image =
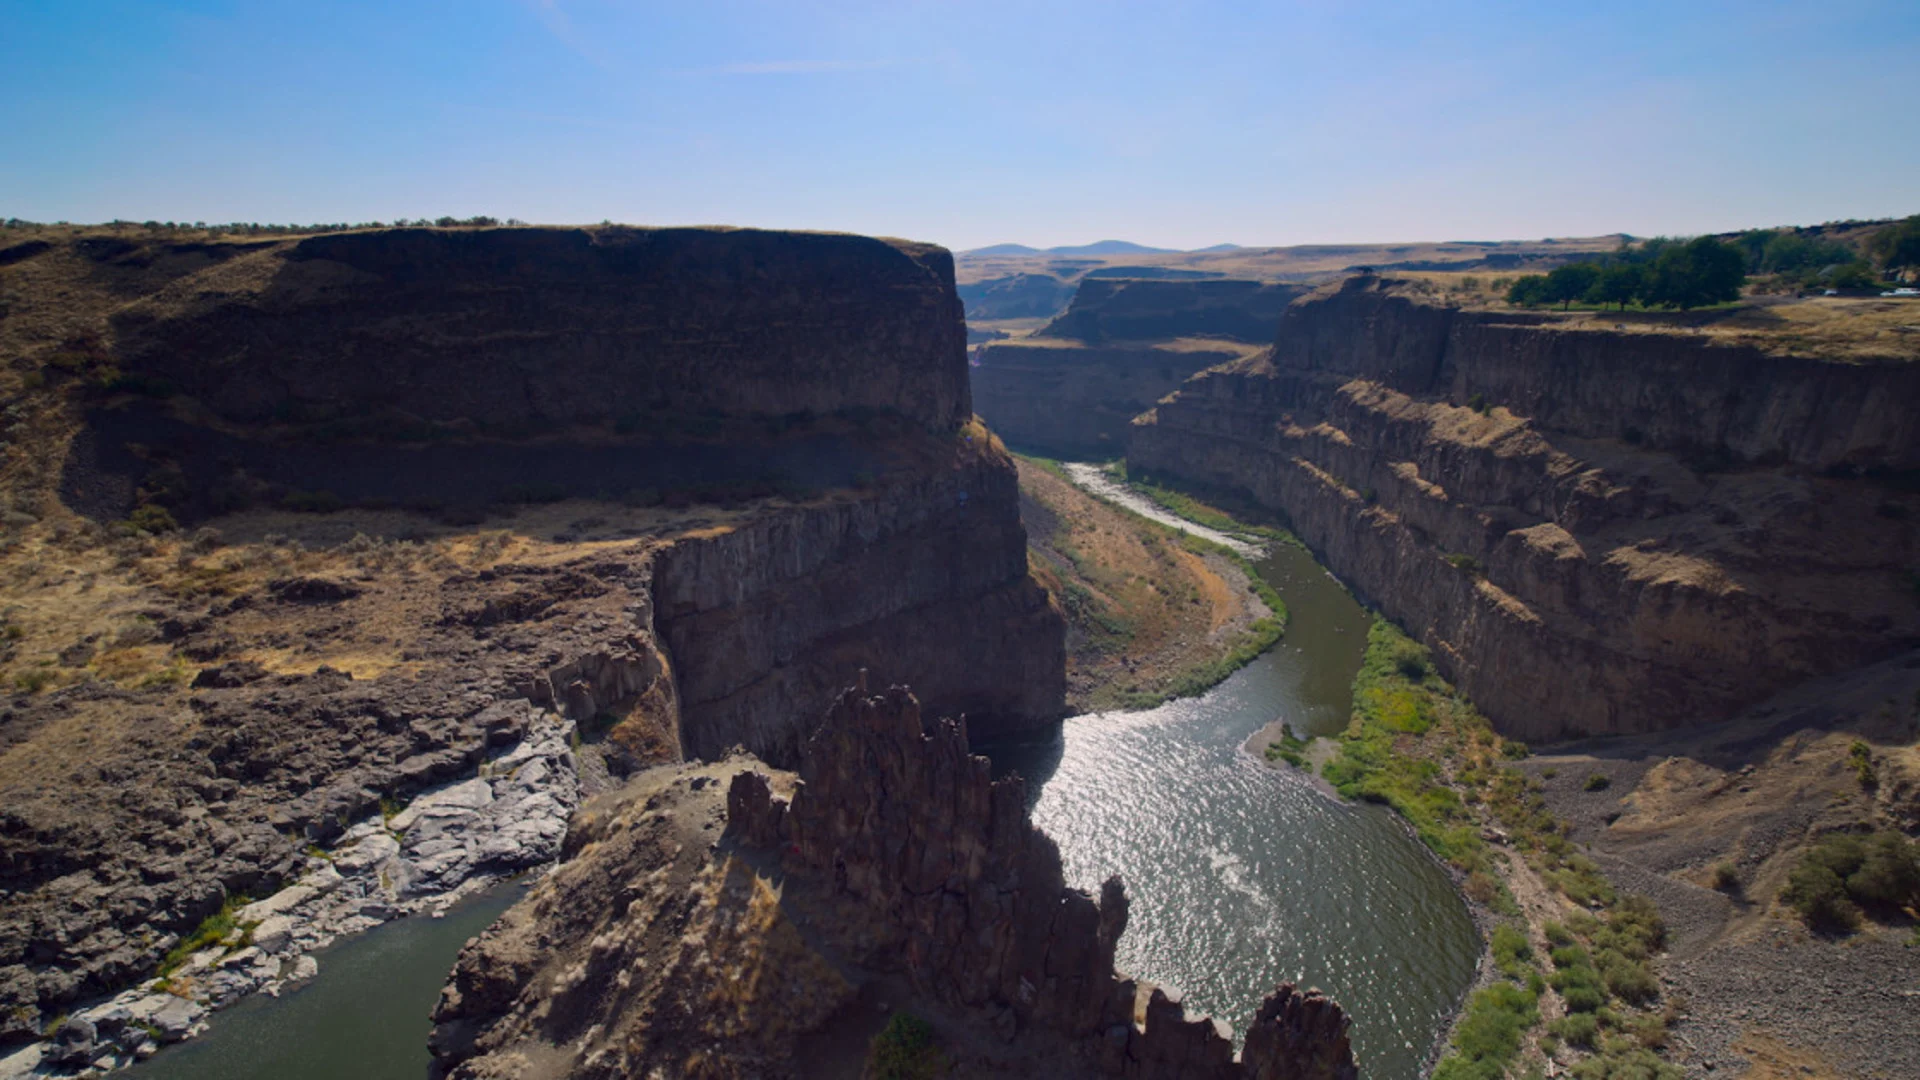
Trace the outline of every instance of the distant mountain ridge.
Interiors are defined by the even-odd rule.
[[[1180,253],[1179,249],[1171,249],[1152,247],[1121,240],[1102,240],[1090,244],[1062,246],[1042,249],[1020,244],[1006,243],[960,252],[964,255],[1068,255],[1165,254]],[[1232,245],[1218,245],[1214,248],[1200,249],[1204,251],[1227,250]]]

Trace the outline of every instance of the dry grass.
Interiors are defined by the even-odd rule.
[[[1291,246],[1212,253],[1127,254],[1110,256],[959,256],[956,260],[957,279],[963,284],[1015,273],[1045,272],[1049,263],[1072,262],[1066,270],[1076,274],[1102,266],[1148,266],[1208,271],[1228,277],[1269,281],[1320,279],[1336,276],[1352,267],[1407,262],[1474,262],[1495,253],[1528,256],[1563,256],[1611,252],[1619,247],[1619,235],[1597,237],[1473,244],[1438,242]]]
[[[1036,577],[1059,601],[1069,618],[1068,704],[1077,711],[1101,711],[1172,686],[1183,673],[1223,655],[1265,608],[1249,593],[1243,574],[1227,560],[1187,550],[1174,534],[1092,497],[1034,461],[1017,459],[1030,544],[1030,562]]]
[[[1717,342],[1750,346],[1772,354],[1804,356],[1855,362],[1920,359],[1920,299],[1827,297],[1755,296],[1739,304],[1687,312],[1651,310],[1562,312],[1543,308],[1532,313],[1563,329],[1702,336]],[[1425,301],[1483,310],[1522,310],[1506,303],[1505,290],[1516,274],[1396,272],[1391,276],[1404,282],[1400,291]]]

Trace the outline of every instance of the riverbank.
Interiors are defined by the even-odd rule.
[[[1486,939],[1478,983],[1455,1022],[1433,1076],[1450,1079],[1507,1075],[1557,1075],[1563,1068],[1582,1080],[1628,1075],[1677,1080],[1682,1071],[1666,1059],[1670,1023],[1680,1016],[1678,1003],[1664,996],[1653,962],[1666,946],[1666,929],[1653,900],[1620,892],[1567,835],[1570,826],[1547,811],[1540,785],[1512,765],[1529,753],[1525,746],[1497,735],[1483,716],[1438,675],[1426,650],[1384,619],[1376,619],[1354,688],[1353,718],[1320,773],[1345,798],[1392,806],[1426,847],[1450,868]]]
[[[475,777],[425,791],[404,806],[390,805],[347,828],[329,847],[310,846],[297,882],[257,901],[236,896],[171,949],[155,978],[48,1025],[52,1037],[0,1058],[0,1079],[70,1076],[124,1068],[207,1031],[215,1013],[258,993],[277,996],[318,976],[317,952],[391,921],[417,915],[439,918],[455,905],[508,877],[556,859],[581,788],[573,722],[542,712],[527,721],[527,736],[484,760]],[[495,707],[538,711],[524,701]]]
[[[1202,693],[1274,645],[1284,634],[1287,615],[1285,605],[1246,560],[1260,548],[1231,536],[1194,535],[1145,516],[1084,486],[1076,467],[1025,456],[1017,459],[1032,572],[1055,598],[1068,617],[1068,705],[1076,713],[1150,708],[1167,700]]]

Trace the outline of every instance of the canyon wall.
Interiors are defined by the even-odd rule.
[[[1042,726],[1064,714],[1064,621],[1028,573],[1013,462],[971,415],[962,327],[945,251],[830,234],[605,229],[397,230],[235,244],[87,238],[28,254],[7,331],[51,326],[22,357],[45,374],[33,406],[56,412],[62,445],[44,447],[65,503],[0,555],[37,560],[0,599],[11,629],[0,659],[50,676],[0,707],[0,1045],[49,1035],[42,1022],[151,974],[166,952],[237,894],[263,895],[312,867],[303,849],[336,841],[344,824],[476,771],[491,753],[560,713],[616,775],[682,756],[718,756],[739,744],[780,765],[797,760],[800,716],[863,668],[925,686],[929,702],[995,731]],[[139,532],[126,514],[161,510],[207,530]],[[85,588],[53,599],[61,559],[86,569]],[[95,658],[147,664],[123,675]]]
[[[1018,447],[1066,458],[1108,459],[1124,454],[1132,419],[1200,370],[1236,359],[1241,355],[1226,344],[1210,348],[1172,348],[1152,345],[1116,346],[1051,345],[1021,342],[977,346],[971,376],[975,407],[997,432]]]
[[[1206,1017],[1187,1018],[1176,997],[1116,973],[1111,964],[1128,915],[1122,883],[1110,877],[1098,898],[1065,886],[1058,848],[1029,822],[1022,779],[991,780],[986,759],[970,755],[965,723],[925,720],[912,694],[897,686],[881,696],[848,689],[805,742],[797,778],[741,759],[674,778],[652,774],[579,814],[555,877],[464,950],[436,1011],[435,1052],[456,1079],[484,1077],[532,1056],[550,1062],[555,1076],[638,1075],[697,1053],[707,1076],[799,1075],[808,1037],[846,1028],[853,1004],[880,993],[890,1008],[918,1013],[941,1033],[955,1075],[1047,1075],[1219,1080],[1351,1080],[1356,1074],[1344,1011],[1324,996],[1282,985],[1256,1010],[1239,1057],[1223,1024]],[[654,928],[673,928],[669,946],[650,950]]]
[[[1110,459],[1124,454],[1130,421],[1199,370],[1237,359],[1251,351],[1247,344],[1268,342],[1283,310],[1305,287],[1233,280],[1144,280],[1089,278],[1082,281],[1069,309],[1028,339],[976,347],[971,375],[975,409],[1004,437],[1021,447],[1063,457]]]
[[[221,264],[173,282],[112,315],[112,343],[119,368],[168,383],[227,419],[245,422],[333,422],[388,413],[459,431],[523,431],[582,425],[615,425],[641,431],[687,418],[889,410],[928,427],[949,428],[968,418],[963,324],[950,255],[940,247],[846,235],[706,228],[602,228],[397,229],[322,235],[262,246],[202,245],[223,255]],[[105,260],[110,265],[157,256],[125,252]]]
[[[1268,354],[1201,374],[1133,426],[1128,461],[1145,472],[1242,491],[1283,514],[1333,571],[1429,644],[1449,677],[1509,734],[1529,739],[1640,731],[1720,718],[1791,683],[1870,662],[1920,638],[1920,599],[1908,577],[1920,560],[1920,502],[1902,482],[1920,462],[1920,366],[1908,363],[1844,364],[1718,345],[1703,336],[1574,328],[1532,316],[1436,307],[1389,280],[1362,275],[1292,305]]]
[[[1220,338],[1259,344],[1270,342],[1281,315],[1292,300],[1310,290],[1307,286],[1242,280],[1136,280],[1089,277],[1082,281],[1068,308],[1034,336],[1071,339],[1091,344],[1113,341],[1163,341],[1183,337]]]

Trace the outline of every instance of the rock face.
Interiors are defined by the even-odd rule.
[[[938,247],[844,235],[725,229],[594,228],[400,229],[313,236],[244,254],[197,278],[186,297],[177,286],[130,306],[112,320],[119,367],[166,380],[226,418],[243,422],[330,421],[391,411],[434,424],[512,432],[589,424],[648,430],[697,417],[888,411],[929,427],[950,428],[969,416],[962,317],[949,253]]]
[[[1251,351],[1238,345],[1269,342],[1286,304],[1306,290],[1301,286],[1230,280],[1180,281],[1091,278],[1083,280],[1069,309],[1027,340],[977,347],[971,374],[975,407],[1001,435],[1020,446],[1064,456],[1110,458],[1125,453],[1129,422],[1201,369],[1233,361]]]
[[[1026,537],[1019,516],[1017,477],[1005,456],[996,453],[966,465],[907,479],[874,498],[822,503],[756,519],[720,535],[680,540],[658,554],[652,589],[659,637],[676,663],[684,749],[690,756],[713,759],[737,744],[779,765],[797,761],[800,716],[863,668],[924,687],[929,702],[944,711],[966,714],[977,730],[1002,734],[1057,718],[1065,713],[1065,640],[1062,616],[1027,572]]]
[[[1271,340],[1287,304],[1310,290],[1307,286],[1242,280],[1136,280],[1089,277],[1082,281],[1069,307],[1034,336],[1070,339],[1093,345],[1113,341],[1167,341],[1183,337],[1220,338],[1263,345]]]
[[[1048,345],[1021,343],[989,344],[976,348],[977,365],[972,370],[974,402],[982,417],[1015,446],[1064,457],[1104,459],[1123,455],[1132,420],[1201,369],[1239,359],[1241,353],[1226,346],[1175,349],[1153,345],[1121,346]]]
[[[639,1075],[697,1052],[713,1076],[796,1076],[798,1039],[819,1030],[869,982],[895,986],[942,1031],[961,1074],[1349,1080],[1355,1076],[1345,1013],[1322,995],[1282,985],[1258,1010],[1239,1060],[1224,1026],[1209,1018],[1188,1019],[1175,996],[1113,972],[1113,955],[1126,921],[1126,896],[1117,877],[1104,884],[1099,899],[1065,886],[1057,847],[1027,819],[1023,780],[990,780],[987,760],[970,755],[963,722],[924,723],[913,695],[897,687],[878,697],[849,689],[803,747],[799,775],[712,765],[676,779],[653,773],[621,797],[583,810],[555,878],[464,951],[436,1013],[435,1051],[455,1077],[502,1077],[535,1061],[544,1076]],[[641,945],[660,926],[686,926],[673,947],[649,960]],[[696,843],[715,829],[720,771],[730,771],[720,842]],[[737,1004],[751,1021],[733,1030],[728,1017]]]
[[[1917,499],[1876,478],[1909,475],[1920,461],[1920,365],[1846,365],[1714,345],[1698,337],[1561,328],[1535,318],[1430,306],[1384,279],[1358,276],[1289,308],[1270,354],[1200,375],[1134,427],[1127,457],[1136,468],[1243,492],[1282,512],[1331,569],[1431,645],[1447,674],[1509,734],[1531,739],[1650,730],[1724,716],[1794,681],[1867,663],[1920,637],[1920,602],[1903,577],[1920,557]]]

